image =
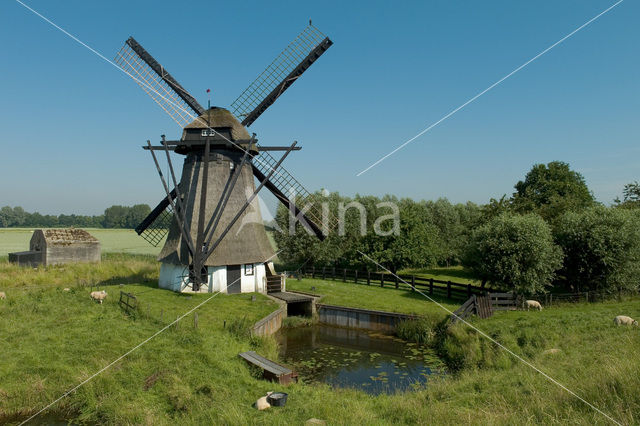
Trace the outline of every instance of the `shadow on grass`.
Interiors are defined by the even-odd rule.
[[[471,272],[461,267],[453,267],[451,268],[431,268],[409,269],[400,271],[400,274],[413,275],[423,275],[435,278],[436,279],[448,279],[455,278],[476,281],[480,281]]]

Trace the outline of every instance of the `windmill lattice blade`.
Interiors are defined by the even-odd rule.
[[[158,204],[135,229],[136,233],[139,235],[153,246],[157,247],[160,243],[164,241],[168,233],[168,230],[173,218],[173,210],[167,197],[164,197]],[[174,199],[176,196],[176,191],[175,189],[171,191],[171,195]]]
[[[204,112],[203,107],[140,45],[130,36],[114,59],[115,63],[119,66],[166,112],[183,128]]]
[[[165,209],[161,211],[151,223],[144,229],[139,232],[140,236],[153,246],[157,247],[160,243],[164,242],[168,233],[169,227],[173,218],[173,210],[170,204]]]
[[[294,202],[299,203],[301,200],[306,203],[310,203],[314,201],[314,196],[296,179],[281,165],[271,178],[270,183],[274,185],[276,191],[269,187],[271,191],[281,203],[288,207],[291,195],[295,196]],[[303,216],[312,222],[311,227],[323,228],[327,231],[335,231],[338,227],[338,219],[330,212],[324,223],[322,209],[320,202],[314,202]],[[276,165],[277,161],[272,155],[265,151],[259,153],[260,159],[254,159],[253,163],[253,167],[259,171],[258,176],[266,176]],[[254,169],[254,175],[256,174]]]
[[[238,119],[242,120],[242,124],[248,127],[303,73],[332,45],[332,41],[310,23],[302,32],[242,93],[232,104],[230,109]]]

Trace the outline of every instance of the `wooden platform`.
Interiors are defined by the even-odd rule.
[[[288,303],[305,302],[314,300],[309,296],[302,295],[302,294],[286,292],[273,292],[268,295],[275,297]]]
[[[292,382],[297,382],[298,374],[292,370],[266,358],[259,355],[254,351],[246,351],[238,355],[250,364],[258,367],[263,370],[263,378],[267,380],[274,381],[284,385],[288,384]]]

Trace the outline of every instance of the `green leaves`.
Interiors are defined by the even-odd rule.
[[[566,253],[562,275],[566,278],[568,287],[578,291],[592,290],[607,291],[638,288],[640,281],[640,216],[632,210],[600,207],[596,207],[577,213],[568,213],[561,218],[556,235],[557,242]]]
[[[542,291],[551,284],[556,272],[562,265],[562,252],[554,243],[550,228],[540,216],[534,214],[522,215],[503,214],[494,218],[474,231],[467,255],[467,260],[474,273],[483,279],[503,287],[515,290],[516,292],[530,294]]]
[[[577,211],[595,205],[595,200],[588,188],[582,175],[570,169],[569,164],[558,161],[554,161],[547,164],[537,164],[526,174],[524,181],[519,181],[515,186],[516,191],[513,195],[512,204],[514,211],[521,213],[536,212],[546,220],[552,223],[564,213],[568,211]]]

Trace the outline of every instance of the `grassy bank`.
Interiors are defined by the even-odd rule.
[[[382,288],[377,285],[356,284],[337,281],[314,279],[306,279],[298,280],[291,278],[287,280],[287,289],[313,293],[323,296],[322,303],[395,312],[407,313],[423,315],[432,312],[443,316],[447,315],[442,309],[418,293],[390,288]],[[433,298],[451,310],[456,310],[460,303],[435,296]]]
[[[460,367],[458,372],[417,391],[394,395],[370,396],[359,391],[298,384],[284,388],[255,378],[236,354],[251,349],[273,358],[277,352],[272,339],[256,340],[237,330],[236,322],[252,323],[277,307],[266,297],[246,295],[216,296],[198,310],[199,328],[194,331],[192,315],[182,320],[178,328],[170,328],[56,405],[54,412],[72,420],[113,424],[302,424],[311,417],[321,418],[332,424],[533,424],[537,423],[610,424],[603,416],[501,351],[462,324],[449,329],[442,340],[443,354]],[[207,299],[207,295],[186,296],[154,288],[158,265],[147,257],[123,256],[105,259],[95,277],[105,282],[125,283],[123,289],[138,294],[140,309],[133,317],[122,312],[116,303],[118,287],[106,289],[110,294],[103,306],[90,301],[87,288],[75,288],[72,283],[85,266],[75,264],[71,269],[24,270],[23,285],[36,278],[51,283],[46,289],[18,289],[8,286],[7,300],[0,302],[0,423],[17,421],[50,402],[165,326],[169,321]],[[627,425],[640,422],[640,361],[640,328],[614,327],[612,317],[622,313],[640,318],[639,300],[618,303],[585,304],[546,309],[541,312],[503,312],[487,320],[473,320],[482,329],[604,411]],[[436,317],[442,314],[432,304],[405,291],[319,280],[289,280],[288,287],[326,294],[325,302],[366,308],[417,313]],[[258,412],[250,405],[268,390],[284,390],[290,394],[287,406]],[[560,349],[556,354],[544,354],[547,349]],[[71,292],[63,292],[60,287],[73,287]],[[133,282],[142,275],[142,282]]]

